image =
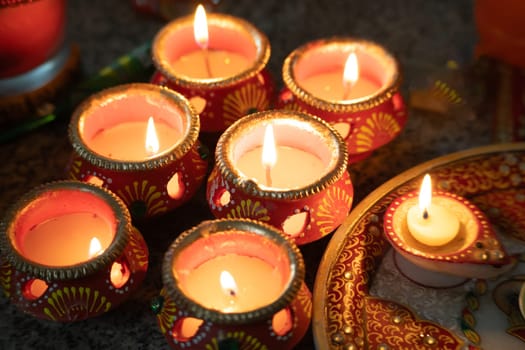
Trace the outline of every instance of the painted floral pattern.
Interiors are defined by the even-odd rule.
[[[150,216],[157,215],[167,211],[167,207],[165,201],[163,200],[161,191],[158,189],[157,185],[153,184],[147,180],[140,181],[134,181],[132,184],[124,186],[124,188],[117,190],[117,193],[120,197],[129,207],[133,208],[133,203],[140,202],[144,203],[146,210],[145,216]]]
[[[363,153],[372,150],[394,138],[401,130],[399,123],[396,120],[391,114],[380,112],[374,112],[363,124],[356,126],[355,130],[350,137],[350,145],[354,144],[355,149],[350,148],[349,153]]]
[[[86,318],[90,315],[106,312],[113,306],[106,296],[102,295],[100,291],[87,287],[73,287],[63,287],[52,292],[47,299],[47,304],[44,308],[44,312],[50,320],[56,321],[61,320],[74,321]]]
[[[228,94],[224,99],[223,110],[224,123],[226,127],[230,125],[238,119],[252,112],[264,110],[269,106],[269,100],[266,88],[260,84],[254,83],[248,83]]]

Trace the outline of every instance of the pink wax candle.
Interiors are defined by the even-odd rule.
[[[224,131],[227,126],[251,111],[267,109],[272,100],[274,89],[273,80],[266,68],[270,55],[270,45],[266,36],[250,23],[240,18],[227,15],[214,13],[208,15],[200,11],[203,18],[199,18],[199,11],[195,14],[178,18],[170,22],[160,30],[153,41],[152,50],[153,61],[157,69],[151,80],[154,83],[170,87],[186,96],[200,116],[202,131],[213,133]]]
[[[1,286],[12,302],[28,313],[47,320],[66,322],[80,320],[99,315],[110,310],[121,302],[140,285],[148,266],[148,249],[140,233],[131,225],[129,213],[124,204],[116,195],[100,187],[76,181],[57,181],[40,186],[21,197],[7,212],[0,235],[0,246],[3,262],[0,266],[0,276],[10,276]]]
[[[69,170],[70,178],[98,184],[118,194],[124,200],[135,219],[159,215],[178,206],[191,198],[204,178],[207,167],[206,153],[201,148],[198,138],[200,127],[200,119],[184,96],[168,88],[146,83],[135,83],[121,85],[104,90],[91,96],[76,108],[71,119],[69,127],[69,135],[74,151]]]
[[[320,39],[306,44],[296,49],[287,56],[283,64],[282,77],[285,86],[279,95],[277,107],[302,111],[318,116],[331,124],[345,140],[349,154],[349,161],[352,163],[368,157],[373,151],[394,139],[402,130],[406,122],[407,116],[405,105],[400,90],[402,76],[398,62],[395,57],[379,44],[366,40],[350,38]]]
[[[150,93],[137,84],[136,88],[130,88],[123,91],[117,91],[104,95],[99,105],[93,103],[88,106],[79,121],[78,128],[82,139],[92,152],[117,161],[144,161],[173,149],[180,142],[184,132],[183,117],[183,111],[172,102],[169,97],[158,93]]]

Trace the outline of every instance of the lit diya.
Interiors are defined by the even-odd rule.
[[[414,191],[403,195],[392,202],[386,211],[384,218],[384,228],[387,238],[400,256],[397,265],[406,276],[423,284],[443,287],[453,285],[467,278],[491,278],[499,275],[513,266],[512,259],[508,256],[485,215],[473,204],[466,199],[455,194],[443,191],[432,191],[430,176],[426,174],[419,193]]]

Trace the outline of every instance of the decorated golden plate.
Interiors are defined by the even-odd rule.
[[[313,330],[316,349],[525,349],[525,317],[520,310],[520,292],[525,281],[525,143],[516,143],[481,147],[444,156],[419,165],[391,179],[379,187],[354,208],[344,223],[334,234],[325,252],[317,273],[314,290]],[[484,212],[497,233],[496,237],[516,262],[514,268],[504,271],[498,278],[469,280],[448,288],[427,287],[405,277],[397,263],[398,255],[383,234],[383,217],[388,206],[397,198],[418,189],[422,176],[429,172],[437,190],[451,192],[468,199]]]

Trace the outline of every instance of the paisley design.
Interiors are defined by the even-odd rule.
[[[94,290],[88,287],[76,287],[66,287],[53,291],[47,300],[47,304],[44,308],[44,314],[50,319],[54,321],[61,320],[72,321],[81,320],[93,315],[106,312],[110,309],[112,305],[105,296],[101,295],[98,290]]]
[[[370,117],[366,119],[365,123],[356,127],[350,138],[355,138],[355,149],[349,151],[352,153],[360,153],[370,151],[390,141],[401,131],[401,127],[394,117],[390,114],[381,112],[377,113],[375,111]]]
[[[160,295],[163,301],[163,305],[161,311],[156,315],[158,324],[160,329],[163,334],[170,332],[173,327],[176,317],[177,309],[175,304],[167,295],[165,288],[161,288]]]
[[[312,313],[312,297],[310,292],[307,287],[303,284],[298,293],[296,297],[302,307],[304,312],[310,320]]]
[[[379,344],[384,344],[393,349],[427,349],[432,346],[436,346],[440,349],[460,349],[463,345],[461,340],[451,332],[431,322],[418,319],[411,310],[393,302],[378,298],[369,297],[366,301],[367,337],[371,349],[379,348]]]
[[[126,185],[124,189],[120,189],[116,192],[130,208],[133,208],[135,203],[139,202],[144,204],[146,213],[140,213],[147,216],[154,216],[167,211],[167,207],[165,203],[162,199],[162,193],[158,190],[156,185],[150,184],[146,179],[141,181],[135,181],[130,185]]]
[[[344,188],[333,185],[327,190],[318,208],[315,219],[321,233],[321,236],[325,236],[331,232],[343,221],[351,207],[353,199],[352,194],[348,193]]]
[[[238,119],[248,114],[266,109],[269,105],[269,100],[266,89],[261,85],[254,83],[249,83],[235,90],[226,96],[224,100],[223,110],[223,114],[225,126],[229,126]]]
[[[227,213],[226,218],[230,219],[237,218],[248,218],[261,221],[269,221],[270,219],[267,208],[266,208],[258,201],[252,201],[250,198],[245,200],[241,200],[240,204],[233,208]]]
[[[261,343],[257,338],[242,331],[229,331],[224,334],[224,338],[230,340],[238,342],[239,346],[238,348],[244,350],[269,350],[267,346]],[[205,345],[204,349],[209,350],[217,350],[222,349],[219,346],[219,342],[217,338],[213,338],[210,343]]]
[[[504,231],[518,240],[525,241],[525,190],[521,188],[504,191],[491,192],[478,196],[474,197],[472,201],[482,210],[487,213],[490,219],[495,219]]]
[[[11,293],[10,291],[11,287],[13,271],[10,264],[6,261],[3,260],[5,259],[0,259],[3,262],[0,266],[0,285],[2,288],[6,297],[10,297]]]

